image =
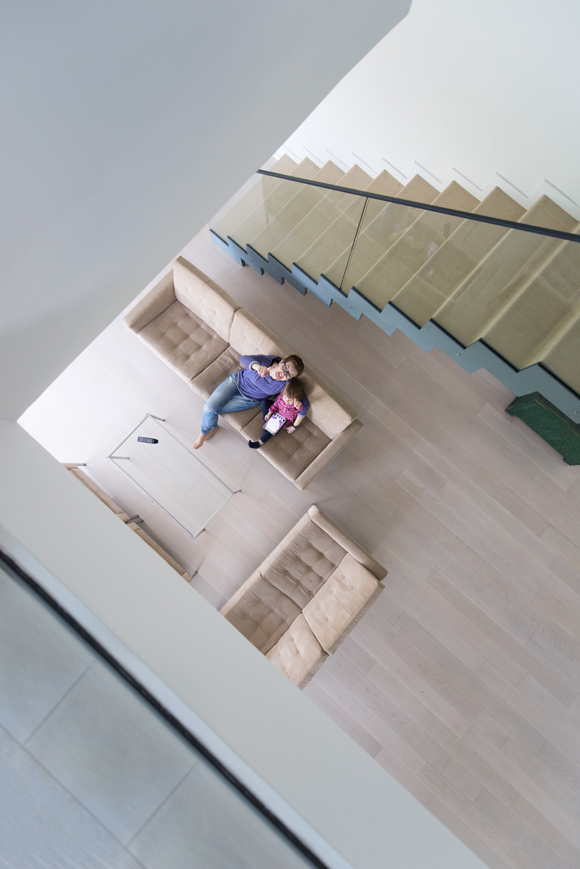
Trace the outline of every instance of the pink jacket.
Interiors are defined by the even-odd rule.
[[[284,417],[287,421],[283,427],[288,428],[292,426],[302,407],[298,408],[295,407],[293,401],[287,404],[282,394],[280,394],[270,408],[269,412],[273,413],[277,413]]]

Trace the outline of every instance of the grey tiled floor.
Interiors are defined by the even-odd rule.
[[[18,742],[23,743],[36,729],[55,705],[85,671],[93,659],[92,654],[63,629],[58,621],[46,618],[46,612],[36,599],[26,593],[13,581],[3,574],[0,583],[0,723]]]
[[[142,869],[142,865],[51,775],[36,761],[4,730],[0,727],[0,866],[13,869],[111,869]]]
[[[50,714],[26,745],[29,752],[95,815],[104,826],[126,845],[130,840],[197,761],[191,750],[152,713],[144,714],[142,702],[120,682],[111,677],[110,671],[96,660],[87,671]]]
[[[297,869],[308,865],[223,778],[27,588],[0,570],[0,866],[15,869],[176,869],[195,867],[202,869],[271,869]]]
[[[274,869],[290,869],[308,864],[300,862],[294,853],[280,847],[278,837],[266,826],[253,808],[236,798],[230,786],[202,760],[181,783],[132,842],[129,850],[137,856],[148,869],[190,869],[194,867],[210,867],[214,869]]]

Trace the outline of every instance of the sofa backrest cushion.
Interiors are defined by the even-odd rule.
[[[350,408],[328,387],[323,384],[306,368],[300,379],[308,396],[311,405],[308,414],[312,421],[328,438],[333,439],[350,425],[357,416],[355,412]]]
[[[174,263],[174,273],[173,278],[176,298],[187,308],[191,310],[197,317],[228,343],[230,342],[230,333],[234,315],[239,306],[218,284],[212,281],[209,277],[183,258],[179,257]]]
[[[331,653],[361,618],[370,603],[383,588],[376,578],[348,552],[342,561],[317,594],[304,609],[304,616],[322,648]]]
[[[273,355],[283,357],[289,355],[291,351],[281,340],[267,329],[254,317],[244,309],[240,308],[236,312],[233,319],[230,336],[230,344],[239,355]]]
[[[290,540],[285,540],[284,548],[278,552],[274,559],[267,559],[260,567],[261,574],[273,586],[282,592],[302,609],[314,596],[344,558],[346,551],[334,540],[308,517],[304,524],[300,523],[300,531]]]

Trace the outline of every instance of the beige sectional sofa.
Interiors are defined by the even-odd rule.
[[[358,622],[383,589],[381,581],[388,572],[362,548],[316,507],[312,506],[307,513],[263,562],[221,610],[222,614],[296,685],[302,689]]]
[[[78,464],[72,463],[64,463],[64,467],[68,470],[88,489],[94,494],[119,518],[146,543],[153,549],[188,583],[192,581],[192,576],[184,570],[182,566],[165,551],[139,524],[142,520],[137,516],[130,517],[84,472]]]
[[[173,264],[173,269],[126,314],[123,320],[140,338],[202,397],[207,398],[220,383],[239,368],[239,356],[259,354],[285,356],[293,352],[290,348],[227,295],[224,290],[180,256]],[[312,405],[305,420],[293,435],[272,438],[259,452],[300,489],[304,489],[350,440],[363,425],[354,411],[318,377],[307,368],[301,378]],[[223,416],[246,439],[257,439],[262,429],[261,411],[259,407]]]

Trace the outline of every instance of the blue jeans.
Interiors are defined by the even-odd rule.
[[[258,406],[260,402],[243,396],[238,388],[238,376],[239,372],[235,372],[219,385],[210,396],[203,407],[201,422],[201,431],[205,435],[217,427],[219,414],[244,410]]]

